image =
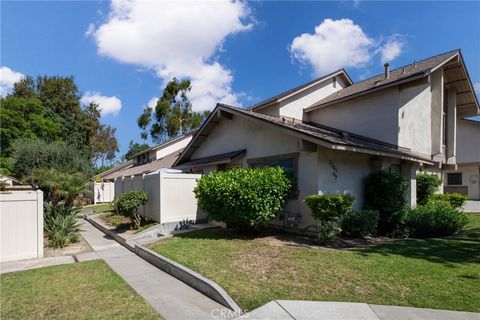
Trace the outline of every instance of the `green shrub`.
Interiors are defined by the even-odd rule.
[[[361,211],[352,211],[348,213],[345,217],[342,222],[342,231],[347,235],[354,237],[363,237],[368,236],[374,234],[377,228],[379,217],[378,211],[374,210],[363,210]]]
[[[141,218],[138,210],[141,205],[145,205],[148,201],[148,195],[146,192],[139,190],[135,190],[123,193],[114,203],[114,208],[117,213],[118,214],[126,216],[131,217],[133,230],[140,228],[141,222]]]
[[[450,193],[448,194],[436,194],[432,195],[430,199],[433,200],[441,200],[449,202],[452,207],[458,209],[462,209],[464,204],[468,199],[468,197],[464,195],[457,193]]]
[[[431,196],[435,193],[438,188],[442,183],[441,179],[437,175],[433,174],[423,173],[418,173],[416,177],[417,191],[417,204],[425,204]]]
[[[371,173],[366,180],[365,195],[365,209],[370,210],[376,210],[380,213],[378,225],[377,233],[381,235],[394,235],[402,232],[401,227],[407,212],[406,208],[407,200],[406,200],[408,185],[404,178],[397,174],[381,171],[379,172]]]
[[[338,226],[338,221],[344,217],[352,208],[355,200],[353,196],[346,194],[340,194],[332,195],[328,194],[326,195],[311,195],[305,198],[305,202],[312,212],[313,217],[320,222],[320,230],[321,240],[324,242],[333,242],[336,238],[337,234],[342,230]]]
[[[261,168],[238,168],[225,171],[212,172],[200,179],[194,191],[200,207],[208,218],[224,222],[230,227],[238,228],[242,231],[255,230],[271,220],[280,213],[287,200],[289,191],[291,187],[291,182],[281,167],[265,167]]]
[[[78,217],[80,209],[69,206],[65,206],[63,203],[59,204],[53,204],[46,202],[44,204],[44,229],[48,237],[49,245],[54,248],[64,247],[74,242],[78,241],[78,234],[79,228]]]
[[[77,171],[82,172],[85,176],[89,177],[93,174],[93,170],[87,157],[81,154],[75,146],[69,145],[59,142],[50,143],[40,140],[35,140],[31,141],[17,141],[14,146],[13,153],[11,158],[10,167],[15,176],[20,177],[29,176],[36,169],[45,169],[54,168],[63,171]]]
[[[407,217],[406,223],[410,231],[410,235],[414,237],[437,237],[454,235],[469,222],[466,214],[451,206],[449,202],[440,200],[430,200],[424,205],[420,205],[410,211]]]

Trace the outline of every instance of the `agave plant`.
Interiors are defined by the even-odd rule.
[[[71,206],[66,206],[65,203],[56,203],[58,204],[44,202],[44,229],[48,236],[50,246],[55,247],[53,248],[63,247],[78,240],[78,232],[80,226],[78,220],[80,208],[75,208]]]

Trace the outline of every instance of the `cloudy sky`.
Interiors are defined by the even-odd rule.
[[[1,67],[0,96],[8,93],[13,83],[25,75],[73,75],[80,89],[83,103],[95,101],[102,107],[102,119],[116,128],[122,154],[126,151],[130,140],[140,141],[140,131],[136,126],[136,119],[146,105],[155,103],[165,83],[173,77],[191,79],[193,88],[190,97],[195,110],[212,109],[217,101],[245,107],[344,66],[355,82],[382,72],[384,62],[389,62],[393,68],[443,52],[461,48],[472,80],[480,92],[480,2],[369,2],[365,1],[313,2],[236,2],[220,1],[198,2],[179,1],[173,2],[115,1],[54,2],[1,2]]]

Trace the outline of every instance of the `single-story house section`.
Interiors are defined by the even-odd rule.
[[[280,224],[284,223],[292,227],[304,228],[314,223],[308,207],[304,204],[303,199],[310,194],[348,193],[356,197],[356,207],[361,209],[363,197],[363,181],[372,170],[385,169],[401,173],[410,183],[410,204],[415,205],[416,184],[415,175],[418,167],[425,164],[432,164],[431,160],[382,142],[334,129],[308,124],[292,119],[280,118],[233,107],[219,103],[198,133],[176,162],[174,167],[193,173],[206,174],[211,171],[239,167],[251,167],[267,165],[280,165],[294,178],[296,191],[288,203],[282,216],[276,223]]]
[[[466,119],[463,119],[458,122],[457,131],[458,138],[457,145],[456,169],[446,170],[442,171],[444,175],[443,179],[444,183],[443,188],[443,193],[460,193],[468,196],[472,200],[480,200],[480,122]]]
[[[441,54],[392,70],[386,63],[384,73],[354,84],[343,69],[337,71],[266,100],[246,110],[222,104],[218,105],[172,166],[188,172],[206,174],[211,171],[240,167],[279,165],[295,180],[295,191],[284,209],[284,213],[274,223],[289,227],[305,228],[315,223],[303,199],[310,194],[325,194],[348,193],[354,196],[356,210],[363,207],[364,180],[372,172],[380,170],[399,173],[409,182],[408,201],[410,206],[416,205],[416,173],[421,169],[442,172],[456,167],[460,150],[457,146],[457,124],[462,118],[478,114],[480,109],[460,51],[456,50]]]

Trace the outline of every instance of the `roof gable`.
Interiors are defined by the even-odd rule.
[[[466,69],[464,65],[460,50],[454,50],[425,59],[390,71],[390,76],[386,79],[383,73],[365,80],[355,83],[336,92],[328,96],[304,110],[308,112],[336,103],[357,97],[361,95],[376,91],[429,76],[432,73],[456,58],[461,68],[463,68],[465,75],[461,80],[465,81],[473,95],[468,102],[470,104],[475,104],[477,111],[479,110],[478,101],[474,93],[472,85]],[[466,111],[467,114],[472,112]],[[452,81],[458,81],[457,79]]]
[[[347,86],[353,83],[349,76],[344,69],[340,69],[333,72],[303,84],[262,101],[248,108],[255,111],[283,100],[301,93],[306,90],[333,77],[337,76],[342,77]]]

